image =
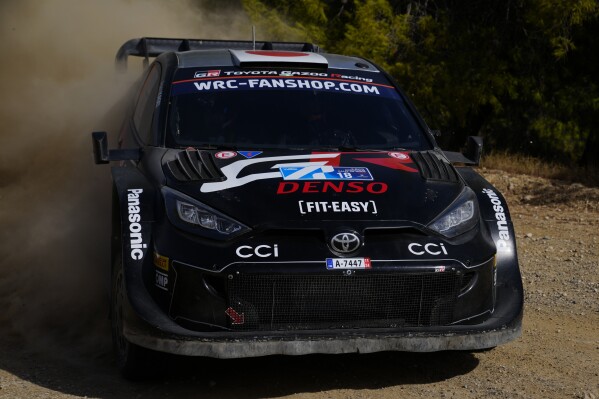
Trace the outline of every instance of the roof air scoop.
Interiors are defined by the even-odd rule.
[[[230,50],[235,65],[242,68],[263,67],[289,67],[312,68],[319,68],[326,69],[328,65],[327,59],[319,54],[311,52],[268,50],[234,50]]]

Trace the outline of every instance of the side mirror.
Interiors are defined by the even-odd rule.
[[[477,166],[480,164],[480,160],[483,152],[483,138],[480,136],[469,136],[467,140],[467,146],[465,154],[466,157],[474,162],[474,165]]]
[[[92,132],[92,139],[94,160],[96,164],[106,164],[111,161],[126,160],[131,160],[138,161],[141,157],[141,149],[124,149],[108,150],[108,141],[106,132]]]
[[[104,164],[109,163],[109,159],[107,143],[107,132],[92,132],[92,138],[93,148],[94,160],[96,164]]]
[[[464,154],[456,152],[444,151],[444,153],[448,160],[452,163],[462,163],[460,164],[479,166],[483,150],[483,138],[479,136],[469,136],[467,140],[467,146],[466,150]]]

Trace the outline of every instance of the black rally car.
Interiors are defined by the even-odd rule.
[[[186,355],[233,358],[280,354],[340,353],[394,350],[406,351],[477,350],[513,341],[521,332],[523,293],[511,218],[503,195],[469,166],[478,164],[482,148],[480,137],[469,138],[466,154],[441,151],[432,133],[391,77],[366,59],[323,53],[313,44],[142,38],[126,42],[117,53],[117,63],[122,66],[130,55],[154,58],[141,79],[119,137],[119,149],[108,150],[106,132],[93,132],[95,162],[121,161],[112,168],[113,210],[111,312],[114,340],[120,366],[128,373],[144,364],[151,350]]]

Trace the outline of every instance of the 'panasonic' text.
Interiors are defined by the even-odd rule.
[[[129,230],[131,251],[130,254],[131,258],[135,260],[142,260],[144,253],[143,249],[144,249],[148,246],[143,242],[142,231],[141,233],[142,227],[140,223],[141,219],[140,210],[140,196],[144,189],[128,189],[127,192],[128,219],[129,223]]]
[[[498,240],[496,241],[497,251],[510,251],[510,233],[508,227],[508,222],[506,216],[504,207],[501,201],[498,196],[493,190],[487,189],[483,189],[483,193],[485,193],[490,199],[493,205],[493,209],[495,212],[495,217],[497,225],[498,231]]]

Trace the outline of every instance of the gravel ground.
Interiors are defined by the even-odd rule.
[[[47,326],[32,337],[3,326],[0,331],[0,398],[64,398],[73,397],[118,398],[200,397],[209,398],[430,398],[566,398],[599,399],[599,270],[598,263],[599,189],[527,176],[512,175],[492,170],[482,170],[483,174],[506,195],[516,228],[518,248],[526,293],[523,336],[516,341],[490,351],[474,353],[446,352],[425,354],[395,353],[356,355],[285,357],[276,356],[254,359],[229,360],[170,358],[163,366],[163,377],[156,381],[137,383],[124,382],[115,371],[107,339],[109,332],[104,320],[61,334],[61,325]]]
[[[526,294],[523,336],[516,341],[488,352],[471,353],[451,352],[425,354],[393,353],[358,355],[286,357],[228,360],[170,358],[162,366],[162,379],[138,384],[124,381],[115,370],[111,354],[103,285],[108,254],[109,202],[104,188],[109,187],[108,169],[91,165],[89,134],[91,128],[117,133],[120,119],[108,112],[126,85],[114,77],[112,62],[116,48],[126,39],[143,36],[239,38],[246,34],[247,21],[241,23],[244,31],[235,33],[233,16],[204,15],[188,9],[183,2],[113,0],[95,1],[55,0],[51,2],[0,0],[3,66],[0,78],[0,141],[0,247],[0,398],[169,398],[201,397],[208,398],[482,398],[572,398],[599,399],[599,277],[597,238],[599,222],[599,189],[488,170],[482,171],[506,196],[514,219]]]

